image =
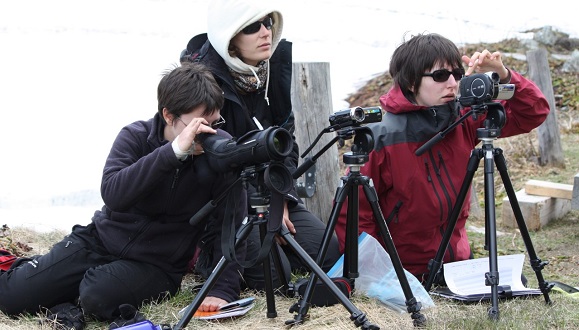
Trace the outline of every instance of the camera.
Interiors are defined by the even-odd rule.
[[[379,107],[368,107],[364,108],[360,107],[354,107],[349,109],[338,111],[329,116],[329,121],[331,126],[336,126],[344,127],[362,124],[378,122],[382,121],[382,109]]]
[[[212,134],[204,133],[199,135],[199,140],[203,145],[204,152],[209,156],[208,159],[211,166],[217,171],[222,172],[229,171],[236,168],[265,163],[272,161],[281,161],[291,153],[293,146],[293,140],[291,134],[286,130],[280,127],[272,126],[267,129],[251,131],[237,139],[233,138],[228,139],[216,134]]]
[[[479,105],[494,100],[509,100],[514,94],[515,88],[514,84],[499,84],[500,79],[498,73],[494,72],[485,72],[463,77],[460,81],[460,94],[458,100],[461,105],[468,106]]]

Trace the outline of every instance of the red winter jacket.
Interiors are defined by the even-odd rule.
[[[471,116],[445,135],[443,139],[419,156],[415,155],[415,151],[436,134],[444,130],[458,118],[458,111],[464,115],[470,108],[460,109],[455,102],[429,108],[413,104],[406,99],[399,88],[394,88],[380,98],[382,109],[387,111],[381,123],[367,125],[374,131],[375,149],[369,155],[369,160],[360,170],[361,174],[371,178],[378,195],[380,207],[385,219],[393,216],[387,225],[404,268],[422,280],[428,272],[427,263],[435,257],[448,223],[448,218],[464,180],[471,151],[479,142],[476,129],[482,127],[486,114],[479,115],[476,119]],[[536,85],[513,71],[510,83],[515,84],[515,95],[510,99],[502,102],[506,120],[499,137],[506,137],[528,132],[540,125],[546,118],[549,112],[549,106],[545,98]],[[467,194],[443,261],[448,262],[469,259],[470,249],[465,224],[469,213],[470,203]],[[359,232],[366,232],[380,240],[380,231],[363,191],[359,191]],[[335,230],[340,242],[340,250],[344,253],[347,203],[344,202]]]

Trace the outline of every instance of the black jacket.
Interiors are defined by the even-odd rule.
[[[272,126],[278,126],[290,131],[294,141],[292,152],[283,162],[291,173],[297,168],[299,153],[299,149],[294,137],[295,125],[291,99],[292,53],[292,43],[284,39],[279,44],[270,60],[270,73],[268,90],[269,106],[265,99],[265,90],[255,93],[242,93],[236,88],[232,77],[224,61],[210,44],[199,61],[209,67],[224,92],[225,100],[224,106],[220,111],[226,122],[222,128],[233,136],[239,138],[248,132],[259,129],[252,118],[255,117],[265,129]],[[299,200],[294,186],[292,190],[285,198],[296,202]]]
[[[190,218],[205,205],[228,189],[237,176],[233,173],[219,173],[212,170],[205,155],[189,157],[183,162],[177,159],[169,141],[163,139],[164,121],[157,113],[154,118],[147,121],[137,121],[123,128],[118,135],[112,147],[104,168],[101,186],[101,193],[105,205],[101,211],[95,212],[93,219],[103,244],[111,254],[122,258],[140,261],[157,265],[168,273],[184,274],[190,261],[194,255],[197,244],[206,230],[219,232],[225,210],[224,201],[216,207],[215,212],[198,226],[192,226],[189,222]],[[240,287],[239,276],[240,267],[234,263],[230,263],[209,295],[220,297],[230,302],[238,297]],[[236,227],[238,227],[246,213],[245,193],[240,195],[240,207],[235,212]],[[216,235],[216,239],[213,245],[215,264],[221,256],[220,235]],[[236,250],[240,259],[244,258],[245,248]],[[225,137],[230,137],[227,133],[219,131]]]

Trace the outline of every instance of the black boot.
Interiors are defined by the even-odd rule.
[[[63,303],[53,307],[48,310],[47,316],[41,319],[40,322],[41,324],[50,326],[54,329],[61,330],[68,330],[72,329],[76,330],[80,330],[84,329],[85,325],[85,321],[84,316],[82,309],[78,306],[74,304],[70,303]]]

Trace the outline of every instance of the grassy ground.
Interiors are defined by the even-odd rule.
[[[436,307],[421,310],[427,321],[424,329],[576,329],[579,325],[579,299],[574,299],[565,294],[553,291],[549,295],[552,301],[551,305],[546,304],[543,296],[499,301],[500,317],[498,321],[490,321],[487,310],[491,303],[486,302],[466,304],[433,296]],[[558,281],[579,287],[579,255],[579,211],[571,211],[564,217],[551,222],[540,230],[529,232],[537,257],[550,263],[543,269],[542,274],[547,281]],[[256,306],[244,317],[219,321],[207,321],[191,320],[185,329],[209,328],[214,329],[278,329],[287,327],[284,321],[293,320],[295,313],[289,313],[289,309],[298,299],[276,296],[275,301],[278,317],[267,318],[267,300],[263,294],[244,292],[243,296],[252,295],[257,297]],[[516,190],[520,189],[525,181],[520,176],[526,179],[537,179],[563,183],[572,183],[573,174],[579,173],[579,138],[576,133],[562,134],[567,163],[565,168],[536,168],[532,163],[512,166],[513,184]],[[410,314],[394,312],[376,300],[356,293],[351,300],[356,307],[367,315],[368,320],[382,329],[407,329],[414,328]],[[199,284],[193,276],[188,276],[182,287],[182,292],[171,300],[158,304],[144,306],[141,311],[155,324],[166,324],[175,325],[180,319],[176,314],[194,299],[193,286]],[[310,308],[308,319],[302,324],[295,326],[296,329],[356,329],[347,309],[339,304],[331,307]],[[37,254],[46,252],[51,244],[61,239],[65,232],[55,232],[42,234],[19,228],[13,228],[6,233],[12,243],[17,242],[23,247],[32,248],[27,254]],[[503,194],[500,182],[497,182],[497,242],[499,255],[527,253],[518,229],[501,227],[500,213]],[[471,216],[469,234],[475,257],[487,257],[488,253],[484,248],[484,235],[478,231],[485,226],[483,220]],[[16,319],[9,318],[0,313],[0,329],[47,329],[38,324],[38,315],[26,316]],[[523,273],[529,279],[529,287],[537,288],[537,280],[528,263],[527,254]],[[519,148],[530,140],[521,137],[518,141],[503,141],[506,156],[509,148]],[[108,324],[89,320],[86,330],[108,329]]]
[[[553,304],[547,305],[542,295],[531,298],[504,300],[499,303],[500,318],[496,321],[489,320],[487,311],[489,302],[466,304],[433,296],[436,307],[421,310],[427,320],[426,329],[579,329],[579,299],[554,291],[549,294]],[[496,141],[495,146],[503,149],[513,186],[519,191],[527,180],[536,179],[573,185],[573,176],[579,172],[579,117],[578,110],[578,75],[557,75],[553,74],[555,95],[563,95],[562,103],[558,103],[558,119],[566,162],[565,168],[542,167],[533,162],[538,153],[536,138],[534,133]],[[558,281],[579,287],[579,211],[571,211],[565,217],[553,221],[538,231],[530,233],[535,252],[540,259],[550,262],[541,272],[547,281]],[[294,314],[289,312],[289,308],[297,302],[296,298],[275,297],[277,317],[268,319],[265,295],[245,291],[243,295],[257,296],[256,306],[244,317],[216,322],[191,320],[186,329],[278,329],[287,327],[284,321],[293,320]],[[414,327],[409,313],[399,313],[392,311],[376,300],[355,293],[351,300],[356,307],[367,315],[368,320],[382,329],[407,329]],[[179,295],[163,303],[143,306],[141,310],[154,324],[176,324],[179,320],[177,313],[194,299],[192,287],[198,283],[193,276],[188,276]],[[64,231],[41,234],[18,228],[13,228],[6,232],[0,232],[0,238],[4,233],[4,245],[8,244],[24,254],[40,254],[46,252],[52,244],[62,238]],[[296,329],[356,329],[347,309],[339,305],[310,309],[308,319],[302,324],[295,326]],[[497,213],[498,255],[527,253],[518,229],[504,227],[500,224],[502,200],[506,195],[497,173],[495,184]],[[385,92],[387,85],[380,76],[349,101],[354,105],[367,106],[375,104],[376,97]],[[484,220],[473,216],[469,220],[469,236],[475,257],[485,257],[489,254],[484,248],[484,235],[478,231],[484,227]],[[14,319],[0,313],[0,329],[47,329],[38,324],[38,315],[26,316]],[[479,201],[483,201],[483,172],[480,168],[473,181]],[[527,254],[523,272],[529,281],[529,287],[537,288],[537,280],[528,263],[529,258]],[[89,320],[86,330],[108,329],[108,324]],[[488,48],[505,52],[516,51],[494,45]]]

